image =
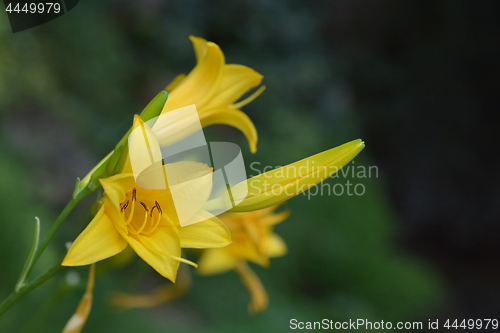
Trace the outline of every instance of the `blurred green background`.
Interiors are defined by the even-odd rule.
[[[500,256],[500,180],[495,159],[498,101],[498,2],[404,1],[287,1],[84,1],[57,20],[13,35],[5,13],[0,15],[0,299],[6,297],[14,286],[30,248],[36,215],[41,219],[43,236],[71,196],[76,176],[82,177],[112,148],[131,124],[132,118],[179,73],[188,73],[196,63],[188,35],[197,35],[220,45],[228,63],[244,64],[263,74],[267,91],[243,109],[255,123],[259,132],[258,153],[252,155],[242,134],[231,128],[216,125],[206,130],[208,137],[240,143],[247,164],[257,161],[263,166],[281,166],[360,137],[367,146],[350,166],[378,167],[377,178],[333,178],[326,181],[330,186],[348,181],[365,185],[365,195],[300,195],[284,205],[293,214],[275,229],[286,241],[290,251],[285,257],[273,259],[269,270],[253,265],[270,295],[270,306],[263,314],[247,315],[248,294],[234,272],[206,278],[198,276],[193,268],[193,288],[186,297],[153,309],[121,311],[108,305],[110,291],[146,292],[166,281],[138,259],[126,268],[104,270],[111,264],[102,262],[95,289],[93,310],[83,332],[219,332],[288,331],[290,319],[305,321],[364,319],[372,321],[423,321],[439,319],[495,318],[500,312],[499,260]],[[67,269],[17,303],[0,320],[0,332],[60,332],[74,311],[84,290],[88,268]],[[95,197],[84,201],[65,222],[35,268],[32,278],[45,270],[64,254],[64,243],[78,236]],[[65,281],[76,273],[82,281],[72,288]]]

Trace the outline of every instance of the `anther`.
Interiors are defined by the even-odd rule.
[[[162,214],[162,211],[160,206],[158,202],[156,201],[155,200],[155,205],[157,208],[160,214]]]
[[[144,202],[140,201],[139,203],[141,204],[146,211],[147,212],[149,212],[149,209],[148,209],[146,204]]]
[[[125,203],[119,204],[124,206],[121,207],[121,212],[122,212],[128,207],[129,203],[128,199]]]
[[[132,195],[132,201],[136,201],[136,190],[134,187]]]

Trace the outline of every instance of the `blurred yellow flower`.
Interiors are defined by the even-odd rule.
[[[169,112],[188,105],[195,104],[203,127],[215,124],[223,124],[235,127],[243,132],[249,142],[251,152],[256,152],[257,132],[254,125],[247,115],[238,109],[254,100],[266,88],[262,86],[244,100],[236,102],[251,89],[256,87],[261,83],[263,76],[252,69],[242,65],[225,63],[224,55],[218,45],[212,42],[208,42],[202,38],[190,36],[196,56],[197,64],[193,70],[187,75],[182,74],[175,78],[166,89],[170,95],[161,113]],[[162,141],[161,133],[158,140]]]
[[[159,273],[174,282],[180,261],[190,264],[195,264],[181,257],[181,248],[206,248],[227,246],[231,241],[228,229],[220,220],[201,209],[209,195],[201,195],[190,196],[189,193],[210,193],[212,182],[212,169],[204,164],[192,162],[180,162],[165,165],[158,165],[162,172],[166,172],[174,178],[177,193],[186,193],[183,204],[174,206],[171,190],[172,183],[164,179],[165,189],[147,189],[137,186],[133,173],[123,173],[101,180],[104,193],[99,211],[87,227],[72,244],[62,264],[66,266],[74,266],[87,265],[115,255],[123,251],[128,243],[136,253]],[[153,152],[161,155],[158,144],[150,128],[136,116],[133,128],[141,127]],[[175,207],[183,207],[200,222],[181,228]],[[131,136],[130,153],[140,157],[147,151],[135,151],[142,147],[139,136]]]
[[[275,213],[277,206],[273,206],[261,210],[245,213],[228,213],[222,214],[219,218],[223,221],[230,231],[233,243],[226,247],[217,249],[208,249],[203,251],[198,264],[198,272],[203,275],[209,275],[218,274],[236,268],[239,261],[251,261],[264,267],[268,267],[270,263],[269,258],[282,256],[286,254],[287,248],[285,243],[282,238],[273,232],[274,225],[280,223],[289,216],[289,211],[284,211],[279,213]]]
[[[287,249],[285,242],[276,234],[272,230],[274,226],[289,217],[289,211],[275,213],[277,206],[273,206],[259,211],[244,213],[229,213],[223,214],[219,217],[228,227],[231,233],[233,243],[224,248],[203,250],[199,261],[198,272],[203,275],[212,275],[235,269],[250,294],[249,312],[254,313],[263,311],[267,308],[268,296],[258,277],[247,264],[246,261],[251,261],[265,267],[269,266],[269,258],[286,255]],[[124,308],[136,308],[153,307],[173,300],[187,293],[191,281],[188,271],[184,271],[184,280],[173,285],[163,285],[156,288],[150,294],[138,295],[132,295],[115,292],[110,300],[113,305]]]
[[[251,297],[248,308],[250,313],[256,313],[266,310],[268,303],[268,296],[259,278],[248,265],[247,260],[268,268],[270,263],[269,258],[282,256],[286,254],[287,248],[282,238],[273,232],[274,225],[280,223],[289,216],[289,210],[278,213],[274,212],[277,206],[273,206],[262,210],[246,213],[227,213],[220,216],[221,220],[227,225],[231,233],[233,243],[226,247],[218,249],[208,249],[203,251],[199,261],[198,272],[203,275],[214,275],[233,269],[237,272]]]

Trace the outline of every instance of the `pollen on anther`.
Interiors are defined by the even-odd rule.
[[[128,207],[129,203],[128,199],[125,203],[119,204],[122,205],[123,205],[120,210],[122,212]]]
[[[146,211],[147,212],[149,212],[149,209],[148,209],[146,204],[144,202],[140,201],[139,203],[141,204]]]
[[[156,200],[155,203],[155,208],[156,206],[160,214],[162,214],[162,211],[160,206],[158,202]]]

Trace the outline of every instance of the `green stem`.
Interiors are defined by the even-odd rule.
[[[55,266],[51,268],[47,271],[36,278],[36,279],[20,288],[18,292],[14,291],[0,304],[0,316],[5,312],[20,299],[32,290],[40,285],[49,279],[61,270],[61,269],[65,267],[61,265],[62,260],[60,260]]]
[[[36,221],[36,225],[34,238],[31,249],[20,276],[17,283],[16,284],[15,289],[16,293],[24,284],[27,277],[28,271],[29,268],[33,265],[34,255],[36,252],[38,248],[39,239],[40,235],[40,221],[38,217],[35,217]]]
[[[25,282],[28,278],[32,269],[39,258],[61,224],[80,201],[93,192],[89,188],[85,188],[74,197],[69,202],[60,214],[38,247],[32,247],[33,252],[31,252],[22,271],[19,279],[14,290],[0,305],[0,316],[21,298],[26,294],[50,278],[63,268],[61,265],[62,260],[56,265],[30,283],[26,284]]]

